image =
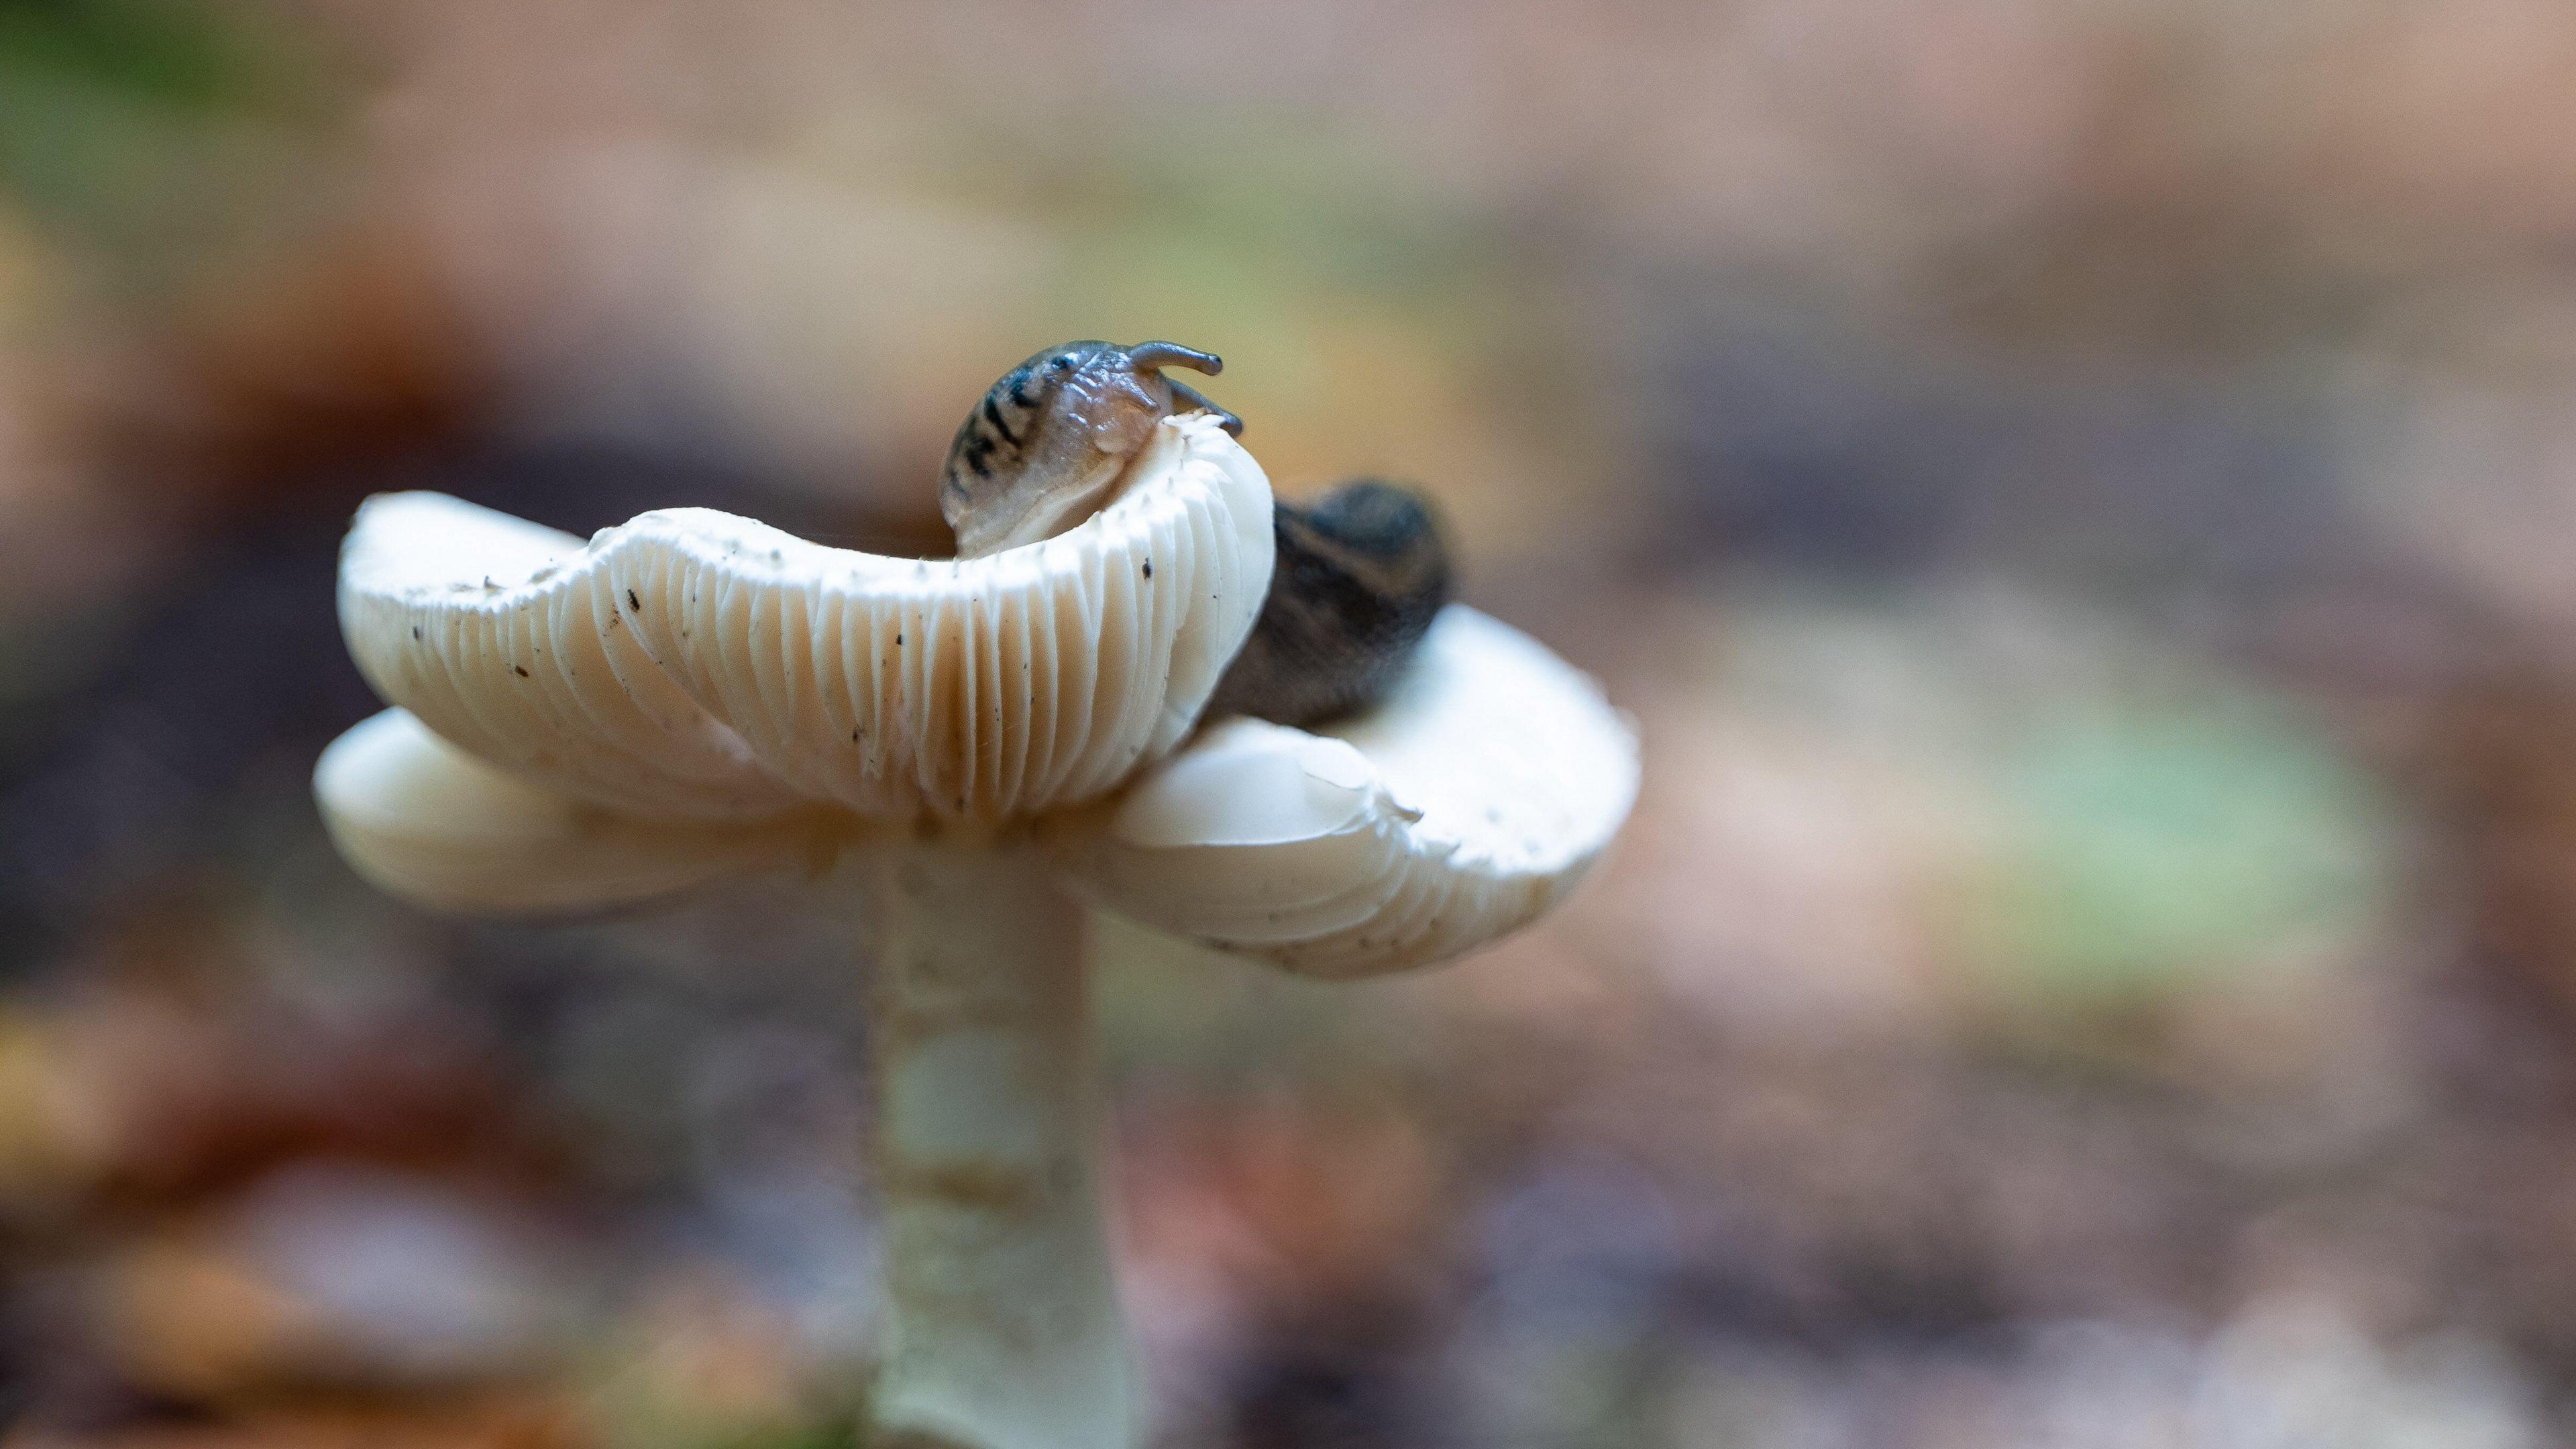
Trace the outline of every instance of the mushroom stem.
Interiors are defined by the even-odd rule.
[[[874,1406],[881,1444],[962,1449],[1132,1449],[1139,1432],[1134,1354],[1117,1298],[1100,1206],[1096,1155],[1101,1131],[1090,1044],[1084,915],[1032,849],[931,839],[872,852],[865,867],[877,959],[872,1015],[878,1120],[874,1147],[885,1221],[886,1349]]]

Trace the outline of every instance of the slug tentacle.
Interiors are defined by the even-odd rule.
[[[1187,402],[1193,407],[1213,414],[1219,419],[1221,427],[1231,436],[1240,437],[1244,425],[1239,417],[1214,403],[1194,388],[1182,382],[1165,379],[1175,398]]]
[[[1211,376],[1220,375],[1223,367],[1222,359],[1216,355],[1164,341],[1147,341],[1127,350],[1132,364],[1140,369],[1180,366]]]

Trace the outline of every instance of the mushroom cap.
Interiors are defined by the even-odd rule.
[[[1138,922],[1313,976],[1341,980],[1448,960],[1534,919],[1577,881],[1624,822],[1639,786],[1635,730],[1591,681],[1532,639],[1472,609],[1451,605],[1434,624],[1402,682],[1379,704],[1347,720],[1307,731],[1242,717],[1218,722],[1115,800],[1058,830],[1059,859],[1087,895]]]
[[[481,915],[525,915],[576,912],[642,902],[728,876],[792,862],[814,846],[817,830],[800,824],[706,825],[643,819],[606,809],[496,767],[448,743],[406,710],[389,708],[351,728],[324,750],[315,772],[316,803],[336,846],[362,877],[399,898],[432,908]]]
[[[343,551],[339,608],[351,652],[378,693],[466,751],[578,799],[642,818],[714,822],[770,819],[817,801],[872,818],[1004,819],[1097,798],[1179,743],[1254,622],[1266,592],[1274,548],[1267,478],[1210,414],[1162,421],[1114,501],[1077,528],[1046,541],[967,561],[902,560],[818,545],[744,518],[701,508],[650,512],[581,544],[569,536],[435,494],[391,494],[364,505]]]
[[[353,656],[393,708],[356,727],[324,753],[315,788],[336,842],[368,879],[420,904],[496,915],[620,905],[809,855],[862,820],[1047,818],[1045,832],[1076,889],[1138,922],[1321,978],[1363,977],[1453,958],[1535,918],[1577,881],[1623,823],[1639,784],[1634,728],[1587,679],[1530,638],[1460,605],[1441,613],[1399,684],[1370,710],[1313,731],[1229,718],[1182,744],[1262,607],[1274,558],[1270,492],[1258,465],[1204,413],[1160,423],[1117,499],[1060,537],[968,561],[897,560],[813,544],[749,520],[698,508],[651,512],[582,544],[569,536],[432,493],[370,499],[344,547],[340,605]]]

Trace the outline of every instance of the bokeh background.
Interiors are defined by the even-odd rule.
[[[846,1442],[873,1343],[858,959],[779,882],[635,919],[489,928],[424,917],[365,889],[330,853],[307,796],[319,747],[375,706],[339,646],[329,589],[338,532],[370,491],[433,486],[583,533],[654,505],[709,503],[887,552],[939,546],[929,480],[957,418],[1003,367],[1064,337],[1170,338],[1225,354],[1220,396],[1286,493],[1380,471],[1435,493],[1465,556],[1465,593],[1594,671],[1641,723],[1647,786],[1620,849],[1558,915],[1479,959],[1413,980],[1321,988],[1111,928],[1100,1020],[1113,1068],[1126,1281],[1169,1446],[1743,1446],[1747,1449],[2540,1449],[2576,1434],[2576,11],[2558,0],[1593,0],[1322,0],[1322,4],[0,0],[0,1430],[12,1446],[772,1449]]]

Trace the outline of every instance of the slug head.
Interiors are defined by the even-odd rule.
[[[1110,498],[1128,462],[1163,419],[1187,409],[1217,412],[1230,432],[1240,433],[1240,422],[1189,387],[1164,378],[1160,368],[1180,365],[1214,376],[1223,366],[1216,356],[1164,342],[1145,342],[1130,348],[1094,339],[1062,344],[1034,355],[995,382],[956,433],[944,467],[940,491],[941,512],[956,536],[959,557],[978,557],[1054,536],[1081,522]]]

